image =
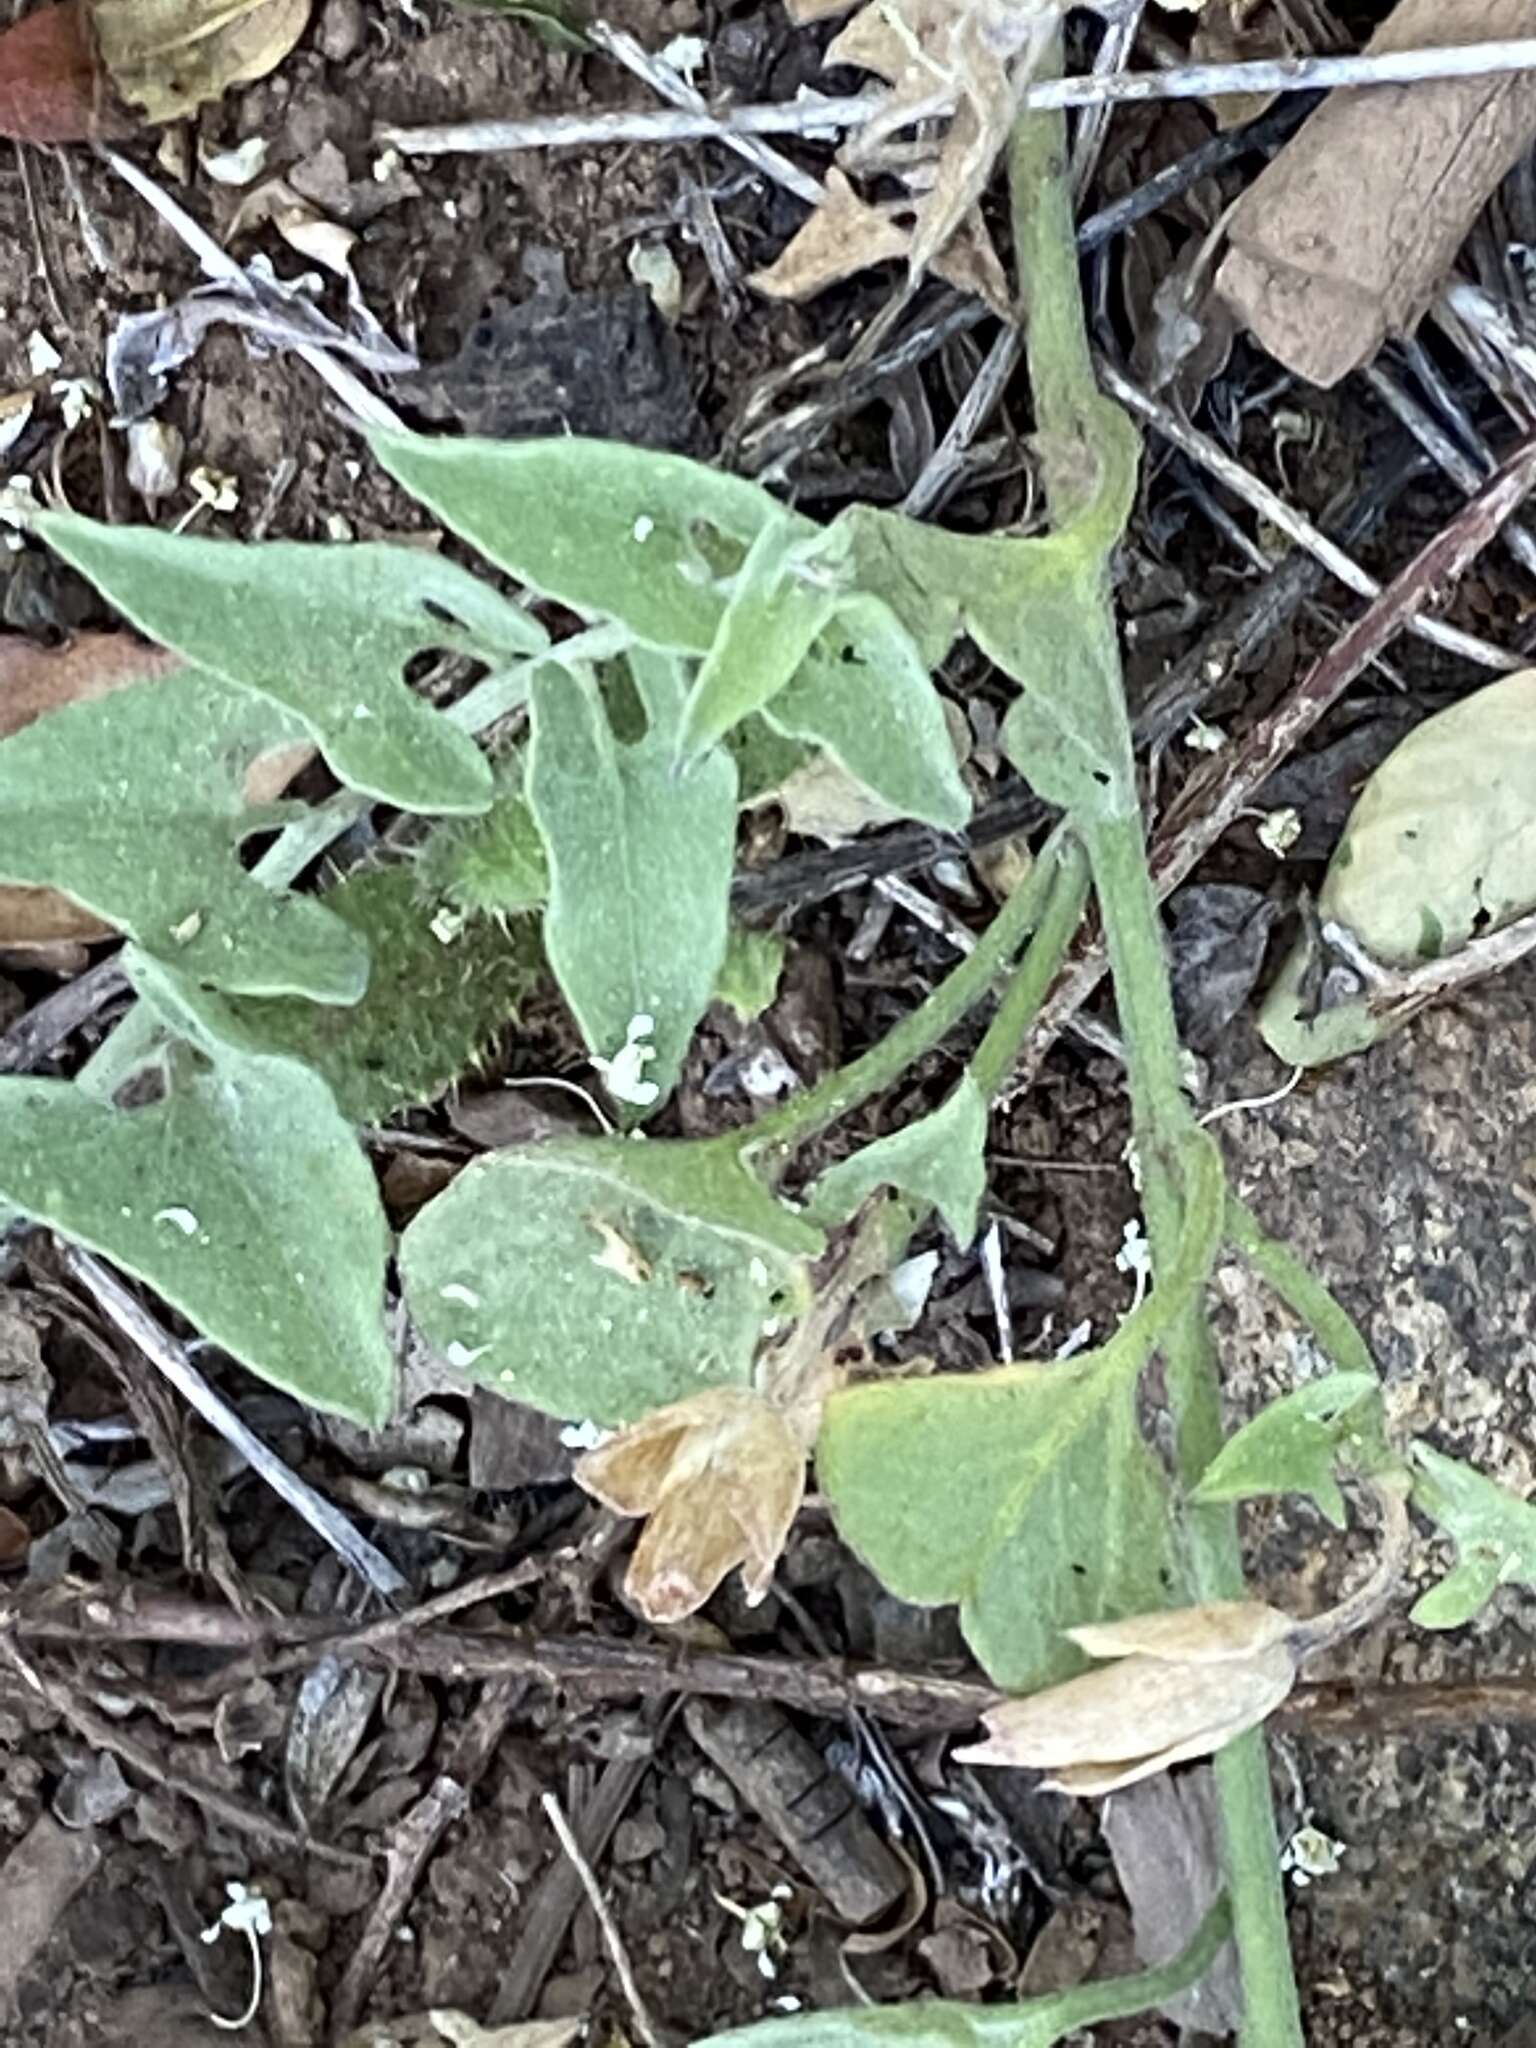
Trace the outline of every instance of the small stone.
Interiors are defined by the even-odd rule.
[[[366,35],[366,22],[361,0],[327,0],[321,14],[315,42],[322,56],[332,63],[346,63],[361,50]]]
[[[622,1865],[640,1863],[659,1852],[666,1844],[665,1830],[654,1816],[632,1817],[620,1823],[615,1833],[611,1853],[614,1863]]]

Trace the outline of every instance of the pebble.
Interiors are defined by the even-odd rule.
[[[362,0],[326,0],[317,29],[316,43],[321,55],[330,62],[343,64],[355,56],[362,47],[367,32]]]

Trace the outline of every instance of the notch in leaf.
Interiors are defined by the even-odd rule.
[[[412,811],[454,814],[484,811],[492,800],[492,771],[472,738],[419,696],[405,680],[405,665],[424,651],[449,648],[503,667],[542,653],[547,636],[527,615],[455,564],[417,550],[380,543],[348,545],[271,542],[254,545],[103,524],[66,513],[44,513],[33,522],[43,539],[91,581],[145,634],[237,688],[253,691],[290,711],[312,736],[338,779],[363,793]]]

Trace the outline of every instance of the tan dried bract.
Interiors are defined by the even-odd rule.
[[[1052,1788],[1094,1797],[1146,1778],[1180,1761],[1210,1754],[1267,1717],[1287,1696],[1295,1680],[1294,1619],[1265,1603],[1238,1600],[1084,1626],[1066,1632],[1088,1654],[1116,1660],[1030,1697],[1006,1701],[984,1716],[988,1739],[956,1754],[959,1761],[1048,1769]]]
[[[579,1483],[617,1513],[649,1517],[626,1575],[626,1592],[642,1614],[653,1622],[675,1622],[698,1610],[734,1567],[740,1566],[749,1603],[764,1599],[804,1492],[806,1450],[803,1437],[781,1411],[750,1389],[713,1389],[654,1412],[582,1458],[575,1469]]]

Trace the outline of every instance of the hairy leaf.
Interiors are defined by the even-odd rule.
[[[751,1022],[763,1014],[775,1000],[785,959],[785,942],[774,933],[757,930],[733,923],[729,929],[725,956],[716,979],[714,998],[728,1005],[742,1022]]]
[[[401,1244],[401,1271],[412,1314],[430,1342],[456,1365],[495,1390],[556,1415],[619,1425],[709,1386],[746,1385],[764,1327],[800,1311],[807,1297],[806,1262],[822,1249],[821,1234],[766,1192],[742,1166],[733,1143],[593,1139],[510,1148],[476,1160],[410,1223]]]
[[[600,690],[587,672],[546,665],[534,677],[527,797],[548,851],[550,887],[543,934],[549,961],[592,1052],[612,1064],[629,1042],[654,1047],[654,1060],[635,1089],[609,1083],[618,1099],[644,1108],[673,1087],[694,1029],[707,1007],[725,954],[729,892],[735,847],[736,774],[730,758],[716,749],[681,775],[674,766],[683,688],[675,662],[653,655],[635,658],[634,669],[649,721],[644,737],[630,745],[616,740]]]
[[[834,617],[790,682],[764,707],[763,720],[783,735],[822,746],[854,779],[896,812],[948,830],[959,830],[970,816],[970,801],[960,775],[941,702],[917,648],[892,611],[877,597],[857,593],[841,599]]]
[[[1330,954],[1324,942],[1328,924],[1341,925],[1367,953],[1386,967],[1409,968],[1446,956],[1536,909],[1536,668],[1493,681],[1415,728],[1371,775],[1352,812],[1317,900],[1318,921],[1304,926],[1267,995],[1258,1023],[1267,1043],[1286,1063],[1310,1067],[1351,1055],[1388,1036],[1417,1011],[1414,1001],[1393,1000],[1391,988],[1362,987],[1360,975]]]
[[[373,964],[362,1001],[348,1008],[323,1007],[297,1000],[235,1001],[229,1007],[258,1046],[302,1059],[326,1079],[343,1114],[357,1123],[371,1123],[406,1105],[432,1101],[467,1071],[511,1022],[537,976],[541,956],[532,924],[441,916],[408,868],[398,866],[354,874],[325,894],[322,903],[363,940]]]
[[[838,600],[826,580],[812,581],[800,556],[805,544],[802,523],[779,510],[758,532],[732,582],[711,645],[697,671],[683,713],[678,752],[685,761],[693,760],[752,713],[765,708],[792,679],[830,619]]]
[[[1335,1471],[1374,1468],[1384,1449],[1380,1384],[1371,1373],[1337,1371],[1307,1383],[1269,1404],[1229,1439],[1203,1474],[1192,1496],[1196,1504],[1298,1492],[1310,1496],[1328,1520],[1341,1529],[1346,1523],[1345,1505]]]
[[[702,656],[708,652],[727,601],[726,583],[763,527],[788,515],[762,487],[678,455],[575,437],[500,442],[375,432],[370,441],[382,466],[441,520],[517,580],[587,617],[615,617],[642,641],[660,649]],[[810,521],[794,522],[812,537],[818,531]]]
[[[689,656],[708,657],[747,551],[770,523],[804,546],[827,546],[822,528],[784,509],[761,487],[675,455],[577,438],[500,443],[375,433],[371,441],[382,465],[441,519],[511,575],[585,616],[612,616],[648,646]],[[836,613],[791,681],[773,696],[762,716],[779,734],[825,746],[861,783],[902,813],[953,830],[970,812],[927,666],[894,612],[877,598],[844,584]]]
[[[10,881],[53,885],[188,975],[237,993],[302,995],[318,1003],[354,1003],[367,980],[367,949],[345,926],[312,900],[267,889],[247,874],[236,856],[245,838],[282,820],[290,807],[252,804],[246,792],[259,764],[304,738],[298,721],[269,700],[231,690],[210,676],[188,669],[47,714],[0,745],[0,875]]]
[[[974,1236],[978,1209],[985,1187],[986,1100],[973,1078],[967,1073],[939,1109],[876,1140],[823,1174],[809,1192],[809,1210],[818,1220],[830,1224],[848,1219],[877,1187],[888,1186],[916,1196],[939,1211],[959,1244],[968,1245]]]
[[[1120,666],[1103,599],[1108,559],[1134,500],[1137,439],[1119,409],[1106,405],[1096,422],[1100,468],[1095,491],[1079,514],[1047,538],[1023,539],[958,535],[893,514],[861,508],[850,518],[854,560],[865,588],[875,588],[913,625],[926,614],[940,638],[961,624],[985,655],[1022,688],[1004,723],[1004,742],[1010,759],[1040,795],[1084,819],[1124,812],[1136,802],[1130,755],[1117,738],[1122,724]]]
[[[371,1169],[322,1081],[297,1060],[247,1053],[198,1029],[198,1044],[176,1041],[163,1052],[164,1096],[150,1106],[128,1111],[94,1102],[70,1082],[0,1078],[0,1202],[99,1252],[144,1281],[213,1341],[262,1378],[312,1405],[376,1427],[392,1409],[395,1367],[382,1322],[387,1231]],[[142,992],[154,986],[146,967]]]
[[[417,869],[421,891],[465,913],[480,916],[511,916],[541,908],[549,895],[549,871],[545,846],[525,795],[525,761],[520,752],[496,767],[496,791],[490,809],[476,818],[446,822],[435,829],[420,850]]]
[[[1320,916],[1343,923],[1378,961],[1404,967],[1453,953],[1474,936],[1490,932],[1536,908],[1536,668],[1488,684],[1415,728],[1372,774],[1355,805],[1319,897]]]
[[[143,632],[233,685],[256,692],[291,710],[311,733],[338,778],[366,794],[416,812],[482,812],[491,798],[491,770],[472,738],[431,707],[404,680],[404,664],[427,649],[459,649],[498,663],[539,653],[546,637],[527,616],[455,564],[421,551],[380,543],[349,545],[274,542],[257,545],[173,535],[153,528],[103,525],[68,513],[47,513],[34,521],[43,538],[86,576]]]
[[[1418,1470],[1412,1493],[1413,1503],[1451,1538],[1459,1559],[1454,1569],[1414,1605],[1410,1618],[1421,1626],[1438,1629],[1460,1627],[1480,1611],[1500,1585],[1511,1582],[1536,1587],[1536,1504],[1524,1500],[1469,1466],[1419,1442],[1412,1446],[1411,1457]]]

